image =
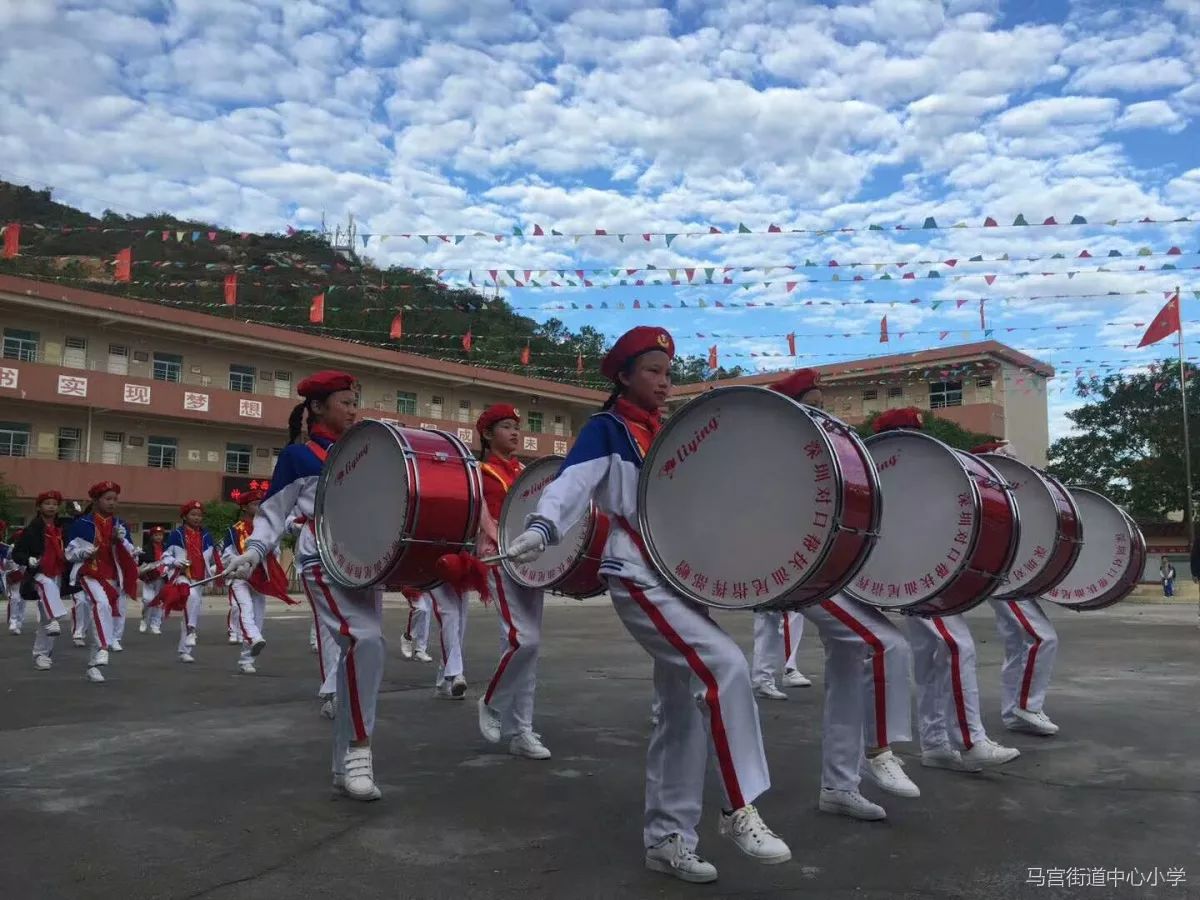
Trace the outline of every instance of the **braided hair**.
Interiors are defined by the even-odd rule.
[[[289,417],[288,423],[289,429],[288,444],[297,443],[302,435],[311,429],[313,412],[310,399],[305,399],[294,407]]]

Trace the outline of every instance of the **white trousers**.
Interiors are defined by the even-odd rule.
[[[81,589],[75,596],[74,619],[74,633],[88,638],[93,651],[101,649],[107,650],[113,637],[113,612],[108,596],[99,580],[89,576],[83,576],[78,579]],[[109,583],[116,591],[121,590],[114,582]]]
[[[903,634],[879,610],[840,594],[820,604],[802,609],[803,616],[817,627],[825,652],[823,726],[822,735],[822,788],[857,791],[866,750],[888,747],[893,742],[911,740],[910,648]]]
[[[736,809],[751,803],[771,785],[746,658],[734,640],[717,625],[700,605],[685,599],[663,585],[644,588],[627,579],[612,578],[607,581],[614,607],[628,631],[654,659],[655,701],[660,712],[648,748],[645,798],[644,841],[647,848],[676,832],[689,848],[697,845],[697,826],[701,816],[705,776],[711,746],[725,797],[725,808]]]
[[[19,592],[20,582],[15,582],[10,585],[5,583],[5,590],[7,601],[6,617],[9,626],[22,626],[24,621],[26,601],[21,597]],[[0,578],[6,579],[6,575],[0,575]]]
[[[408,599],[409,611],[405,629],[405,637],[413,642],[416,651],[426,651],[428,647],[428,641],[430,626],[430,609],[431,601],[428,593],[423,593],[414,601]]]
[[[150,606],[162,588],[164,583],[162,579],[151,581],[143,581],[141,591],[142,610],[141,617],[148,625],[156,625],[161,628],[164,614],[161,606]]]
[[[337,669],[341,651],[334,634],[322,625],[318,608],[307,588],[305,588],[313,618],[313,624],[310,630],[310,645],[314,638],[317,642],[318,651],[317,655],[319,676],[318,696],[322,698],[330,698],[335,696],[337,691]]]
[[[1008,601],[989,600],[996,615],[997,629],[1004,643],[1004,660],[1002,668],[1002,717],[1005,724],[1012,725],[1018,722],[1012,711],[1017,707],[1034,713],[1042,712],[1058,649],[1058,638],[1054,626],[1036,599]]]
[[[38,600],[36,606],[38,626],[36,630],[32,652],[34,657],[43,656],[52,657],[55,637],[46,632],[47,625],[66,615],[66,608],[61,598],[58,580],[39,574],[34,579],[35,588],[38,594]]]
[[[914,677],[917,690],[918,726],[922,751],[949,745],[958,749],[967,749],[987,737],[980,714],[975,645],[964,615],[952,615],[938,618],[906,616],[913,657]]]
[[[439,624],[441,657],[435,680],[435,685],[445,679],[459,676],[464,674],[463,649],[467,624],[468,604],[468,596],[459,592],[449,584],[443,583],[430,592],[433,613]]]
[[[339,701],[336,706],[334,725],[332,766],[334,774],[343,774],[346,753],[351,742],[368,741],[374,730],[378,695],[382,681],[387,646],[382,631],[382,589],[352,590],[343,588],[326,578],[321,565],[317,563],[301,569],[301,585],[319,615],[319,632],[333,634],[339,649],[336,672],[336,691]]]
[[[189,648],[186,643],[186,639],[189,632],[198,633],[198,621],[203,602],[202,587],[191,586],[189,590],[189,596],[180,623],[180,638],[177,649],[178,655],[189,654],[194,656],[196,652],[195,646]]]
[[[795,670],[795,656],[802,636],[804,619],[799,612],[764,611],[754,613],[754,641],[752,671],[752,680],[755,685],[775,684],[781,664],[785,671]]]
[[[501,648],[501,657],[484,696],[484,702],[499,715],[502,738],[509,738],[532,730],[535,691],[544,599],[544,591],[524,587],[515,583],[501,566],[493,566],[488,576],[492,600],[498,613]]]
[[[129,598],[123,591],[119,591],[116,610],[113,615],[113,632],[112,639],[119,642],[123,641],[127,616]]]
[[[252,644],[261,639],[267,599],[265,595],[254,589],[244,580],[232,580],[230,584],[229,591],[235,634],[241,641],[241,650],[238,661],[239,666],[253,664],[254,658],[251,654]]]

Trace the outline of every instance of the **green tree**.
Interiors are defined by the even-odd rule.
[[[0,474],[0,520],[9,523],[10,527],[14,527],[18,524],[17,489],[15,485],[7,483],[2,474]],[[0,531],[0,541],[6,536]]]
[[[1076,379],[1075,394],[1088,402],[1066,414],[1078,433],[1055,441],[1049,449],[1049,471],[1065,482],[1092,488],[1126,508],[1136,519],[1164,521],[1168,514],[1187,509],[1178,360],[1167,359],[1151,366],[1146,372]],[[1200,397],[1188,410],[1193,470],[1200,462],[1195,441],[1200,432]],[[1187,364],[1187,378],[1190,383],[1197,368]]]
[[[204,505],[204,523],[216,543],[220,544],[224,541],[227,529],[239,519],[240,509],[237,504],[228,501],[214,500]]]
[[[923,412],[924,432],[956,449],[968,451],[974,447],[995,440],[995,436],[969,431],[951,420],[939,417],[928,411]],[[873,434],[873,424],[881,413],[874,413],[865,421],[857,426],[856,430],[860,436],[867,437]]]

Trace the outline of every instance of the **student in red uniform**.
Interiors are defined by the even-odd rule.
[[[163,618],[163,609],[158,599],[169,570],[165,560],[165,530],[160,526],[154,526],[143,543],[143,561],[139,569],[139,576],[142,582],[141,594],[142,608],[139,632],[160,635]]]
[[[57,513],[63,498],[57,490],[51,490],[40,493],[36,499],[36,515],[23,530],[12,551],[13,561],[25,571],[21,586],[22,595],[36,603],[38,623],[33,649],[34,666],[40,671],[52,668],[54,640],[61,630],[58,620],[66,615],[66,609],[61,597],[61,582],[67,571],[64,537],[67,523],[58,519]]]
[[[173,580],[176,587],[187,590],[187,598],[182,611],[183,615],[177,652],[181,663],[194,663],[197,643],[199,620],[203,602],[202,588],[193,585],[218,572],[218,563],[215,553],[215,545],[210,533],[203,525],[204,518],[203,505],[197,500],[190,500],[180,508],[182,523],[169,534],[166,540],[166,554],[174,564],[175,574]]]
[[[766,826],[752,803],[770,784],[747,660],[735,641],[711,618],[707,609],[667,587],[647,558],[642,537],[633,524],[638,521],[638,478],[643,459],[661,425],[660,412],[670,392],[674,342],[666,329],[641,325],[622,336],[603,360],[601,373],[615,385],[609,400],[581,431],[556,480],[545,489],[526,530],[506,548],[516,562],[532,561],[564,535],[585,513],[592,500],[614,523],[598,572],[605,577],[617,615],[654,661],[654,689],[661,712],[648,749],[644,824],[645,866],[695,884],[717,879],[716,868],[695,853],[710,746],[714,749],[725,800],[718,827],[741,851],[762,864],[782,863],[792,858],[788,846]]]
[[[499,615],[501,646],[501,657],[485,693],[478,701],[479,726],[484,738],[494,744],[507,739],[509,754],[537,760],[548,759],[552,756],[533,729],[533,711],[544,596],[543,591],[517,585],[500,565],[493,565],[488,574],[490,593]],[[481,438],[482,454],[481,466],[485,501],[476,551],[481,558],[498,554],[498,522],[505,497],[524,467],[515,456],[520,440],[520,419],[518,411],[509,404],[495,404],[485,409],[475,424]]]

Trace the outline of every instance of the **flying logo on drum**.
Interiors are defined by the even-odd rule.
[[[677,446],[672,456],[663,464],[658,473],[659,477],[673,478],[677,463],[682,464],[687,457],[695,453],[707,437],[716,432],[719,427],[720,413],[712,417],[707,423],[695,432],[692,439]]]

